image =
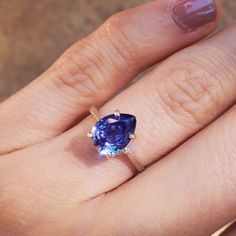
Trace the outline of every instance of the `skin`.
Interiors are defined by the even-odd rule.
[[[47,235],[164,235],[198,236],[209,235],[236,218],[236,179],[235,144],[236,94],[235,66],[236,60],[236,24],[209,38],[188,47],[211,33],[217,26],[221,17],[221,6],[217,1],[218,15],[214,22],[190,32],[185,32],[176,25],[170,15],[170,7],[175,0],[157,1],[119,13],[113,16],[96,31],[67,50],[51,68],[29,85],[0,105],[0,235],[28,236]],[[107,160],[98,160],[96,150],[86,135],[95,121],[88,114],[88,110],[91,105],[98,105],[101,116],[111,113],[116,109],[136,115],[138,121],[137,138],[132,144],[131,149],[147,169],[138,175],[126,157]],[[142,78],[120,92],[136,74],[161,61],[163,62],[156,66]],[[234,235],[234,226],[223,235]]]

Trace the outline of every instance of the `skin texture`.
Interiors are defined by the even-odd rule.
[[[170,7],[176,2],[173,0],[154,2],[143,6],[119,13],[113,16],[101,27],[94,33],[73,46],[47,71],[43,75],[13,97],[1,105],[0,114],[1,123],[0,124],[0,138],[1,146],[0,153],[4,153],[30,145],[56,136],[78,122],[86,113],[91,105],[100,105],[104,103],[131,79],[144,69],[153,64],[157,63],[164,58],[178,50],[202,38],[211,32],[216,26],[220,16],[220,11],[218,18],[212,23],[191,33],[187,34],[175,24],[170,14]],[[18,137],[13,141],[12,136]]]
[[[172,17],[171,7],[177,1],[157,1],[117,14],[110,19],[94,33],[72,47],[45,73],[24,89],[0,105],[0,235],[51,235],[165,235],[198,236],[209,235],[236,217],[236,184],[235,143],[235,102],[236,24],[232,25],[220,33],[189,47],[186,47],[206,36],[215,29],[221,16],[221,7],[216,1],[217,15],[214,21],[189,32],[185,31],[176,24]],[[101,116],[111,113],[116,109],[136,115],[138,121],[137,136],[131,147],[136,156],[148,167],[145,171],[137,175],[136,170],[125,157],[111,160],[98,160],[96,151],[86,135],[95,121],[90,117],[85,118],[89,107],[94,104],[100,106]],[[120,92],[123,87],[137,74],[152,65],[157,64],[168,56],[170,57],[155,67],[142,78]]]

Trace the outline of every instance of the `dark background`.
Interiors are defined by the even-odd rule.
[[[50,66],[50,65],[61,53],[73,43],[85,35],[92,31],[113,13],[148,1],[149,0],[39,0],[0,0],[0,102],[35,78]],[[236,0],[222,0],[226,14],[223,24],[227,23],[236,17]]]

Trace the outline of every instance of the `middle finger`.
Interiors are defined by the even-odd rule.
[[[118,108],[121,112],[133,114],[137,117],[137,128],[136,133],[137,137],[131,145],[132,151],[141,162],[148,165],[157,160],[218,116],[225,110],[233,104],[236,98],[235,90],[236,86],[235,74],[236,50],[234,44],[236,36],[236,26],[234,25],[223,32],[207,40],[180,52],[173,56],[141,80],[117,96],[100,109],[102,116],[113,112]],[[78,164],[75,168],[79,179],[82,172],[86,175],[86,181],[83,183],[87,186],[96,179],[99,183],[90,188],[86,194],[87,198],[109,190],[117,186],[125,181],[132,176],[134,170],[128,163],[127,158],[114,158],[108,161],[102,161],[97,159],[97,152],[86,135],[95,121],[90,117],[66,133],[60,136],[53,141],[53,145],[57,152],[61,158],[76,160]]]

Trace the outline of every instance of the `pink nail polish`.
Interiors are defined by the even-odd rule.
[[[214,21],[216,19],[217,13],[217,8],[215,3],[214,0],[182,0],[178,2],[172,7],[172,16],[177,25],[184,30],[188,32],[203,26]]]

